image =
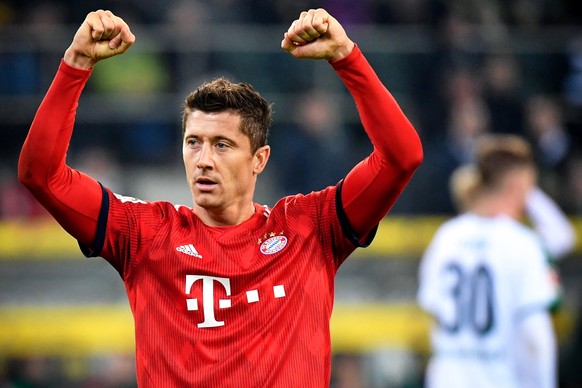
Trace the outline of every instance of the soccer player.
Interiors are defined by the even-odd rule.
[[[537,234],[520,222],[524,214],[528,195],[535,186],[536,170],[530,146],[521,138],[510,135],[499,135],[485,138],[478,148],[474,165],[463,167],[452,176],[453,194],[466,210],[440,227],[422,259],[419,274],[418,303],[436,319],[431,333],[432,353],[426,373],[426,386],[431,387],[554,387],[556,383],[556,342],[549,311],[558,295],[542,242]]]
[[[329,322],[333,304],[335,273],[342,262],[357,248],[370,244],[380,220],[386,215],[422,160],[422,148],[416,131],[338,21],[322,9],[303,11],[284,34],[281,47],[293,57],[328,60],[355,100],[365,130],[374,146],[373,152],[338,183],[306,195],[284,197],[271,208],[252,202],[256,181],[268,162],[267,132],[271,119],[270,105],[248,84],[217,79],[201,86],[187,97],[182,121],[184,166],[193,201],[192,208],[163,202],[148,202],[120,195],[66,164],[66,153],[72,132],[78,100],[96,62],[126,51],[136,41],[126,22],[109,11],[91,12],[79,28],[34,119],[19,159],[19,179],[78,242],[87,256],[102,256],[117,270],[124,281],[135,323],[137,376],[139,386],[254,387],[328,387],[330,376],[330,341]]]

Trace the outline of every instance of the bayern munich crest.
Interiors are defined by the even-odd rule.
[[[284,249],[288,242],[287,236],[281,235],[277,235],[268,238],[261,243],[260,248],[260,252],[265,255],[269,255],[274,254]]]

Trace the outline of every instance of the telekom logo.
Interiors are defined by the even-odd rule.
[[[186,275],[186,279],[185,290],[186,294],[190,294],[192,287],[197,281],[202,280],[202,298],[204,321],[196,325],[200,328],[220,327],[225,325],[225,321],[218,321],[215,316],[215,310],[214,306],[215,296],[214,297],[215,284],[222,286],[225,291],[227,297],[231,295],[231,287],[229,278],[225,278],[201,275]],[[246,292],[247,304],[259,302],[259,295],[258,290],[250,290]],[[187,311],[199,311],[199,303],[197,298],[186,299]],[[286,296],[284,285],[277,285],[273,287],[273,298],[282,298]],[[225,309],[231,307],[231,299],[218,299],[218,309]]]
[[[226,278],[198,275],[186,275],[186,293],[189,294],[194,283],[199,280],[202,280],[202,297],[204,320],[203,322],[196,325],[201,328],[216,327],[223,326],[225,321],[217,321],[215,317],[214,304],[214,286],[215,282],[220,283],[225,290],[227,296],[231,296],[230,284],[230,280]],[[195,297],[194,299],[186,299],[188,311],[194,311],[199,310],[198,301]],[[219,299],[219,308],[227,308],[231,307],[231,303],[230,299]]]

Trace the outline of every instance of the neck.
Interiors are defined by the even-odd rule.
[[[255,207],[253,202],[251,202],[243,206],[232,207],[227,209],[219,208],[205,208],[200,206],[195,203],[193,209],[194,212],[206,226],[232,226],[241,224],[251,218],[255,212]]]
[[[486,217],[495,217],[503,214],[515,219],[520,219],[520,211],[512,200],[506,197],[493,194],[489,195],[484,195],[476,201],[470,210],[478,215]]]

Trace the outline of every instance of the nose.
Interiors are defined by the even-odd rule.
[[[211,145],[207,144],[208,143],[203,143],[198,152],[196,162],[196,166],[201,169],[205,169],[212,168],[213,164],[212,151]]]

